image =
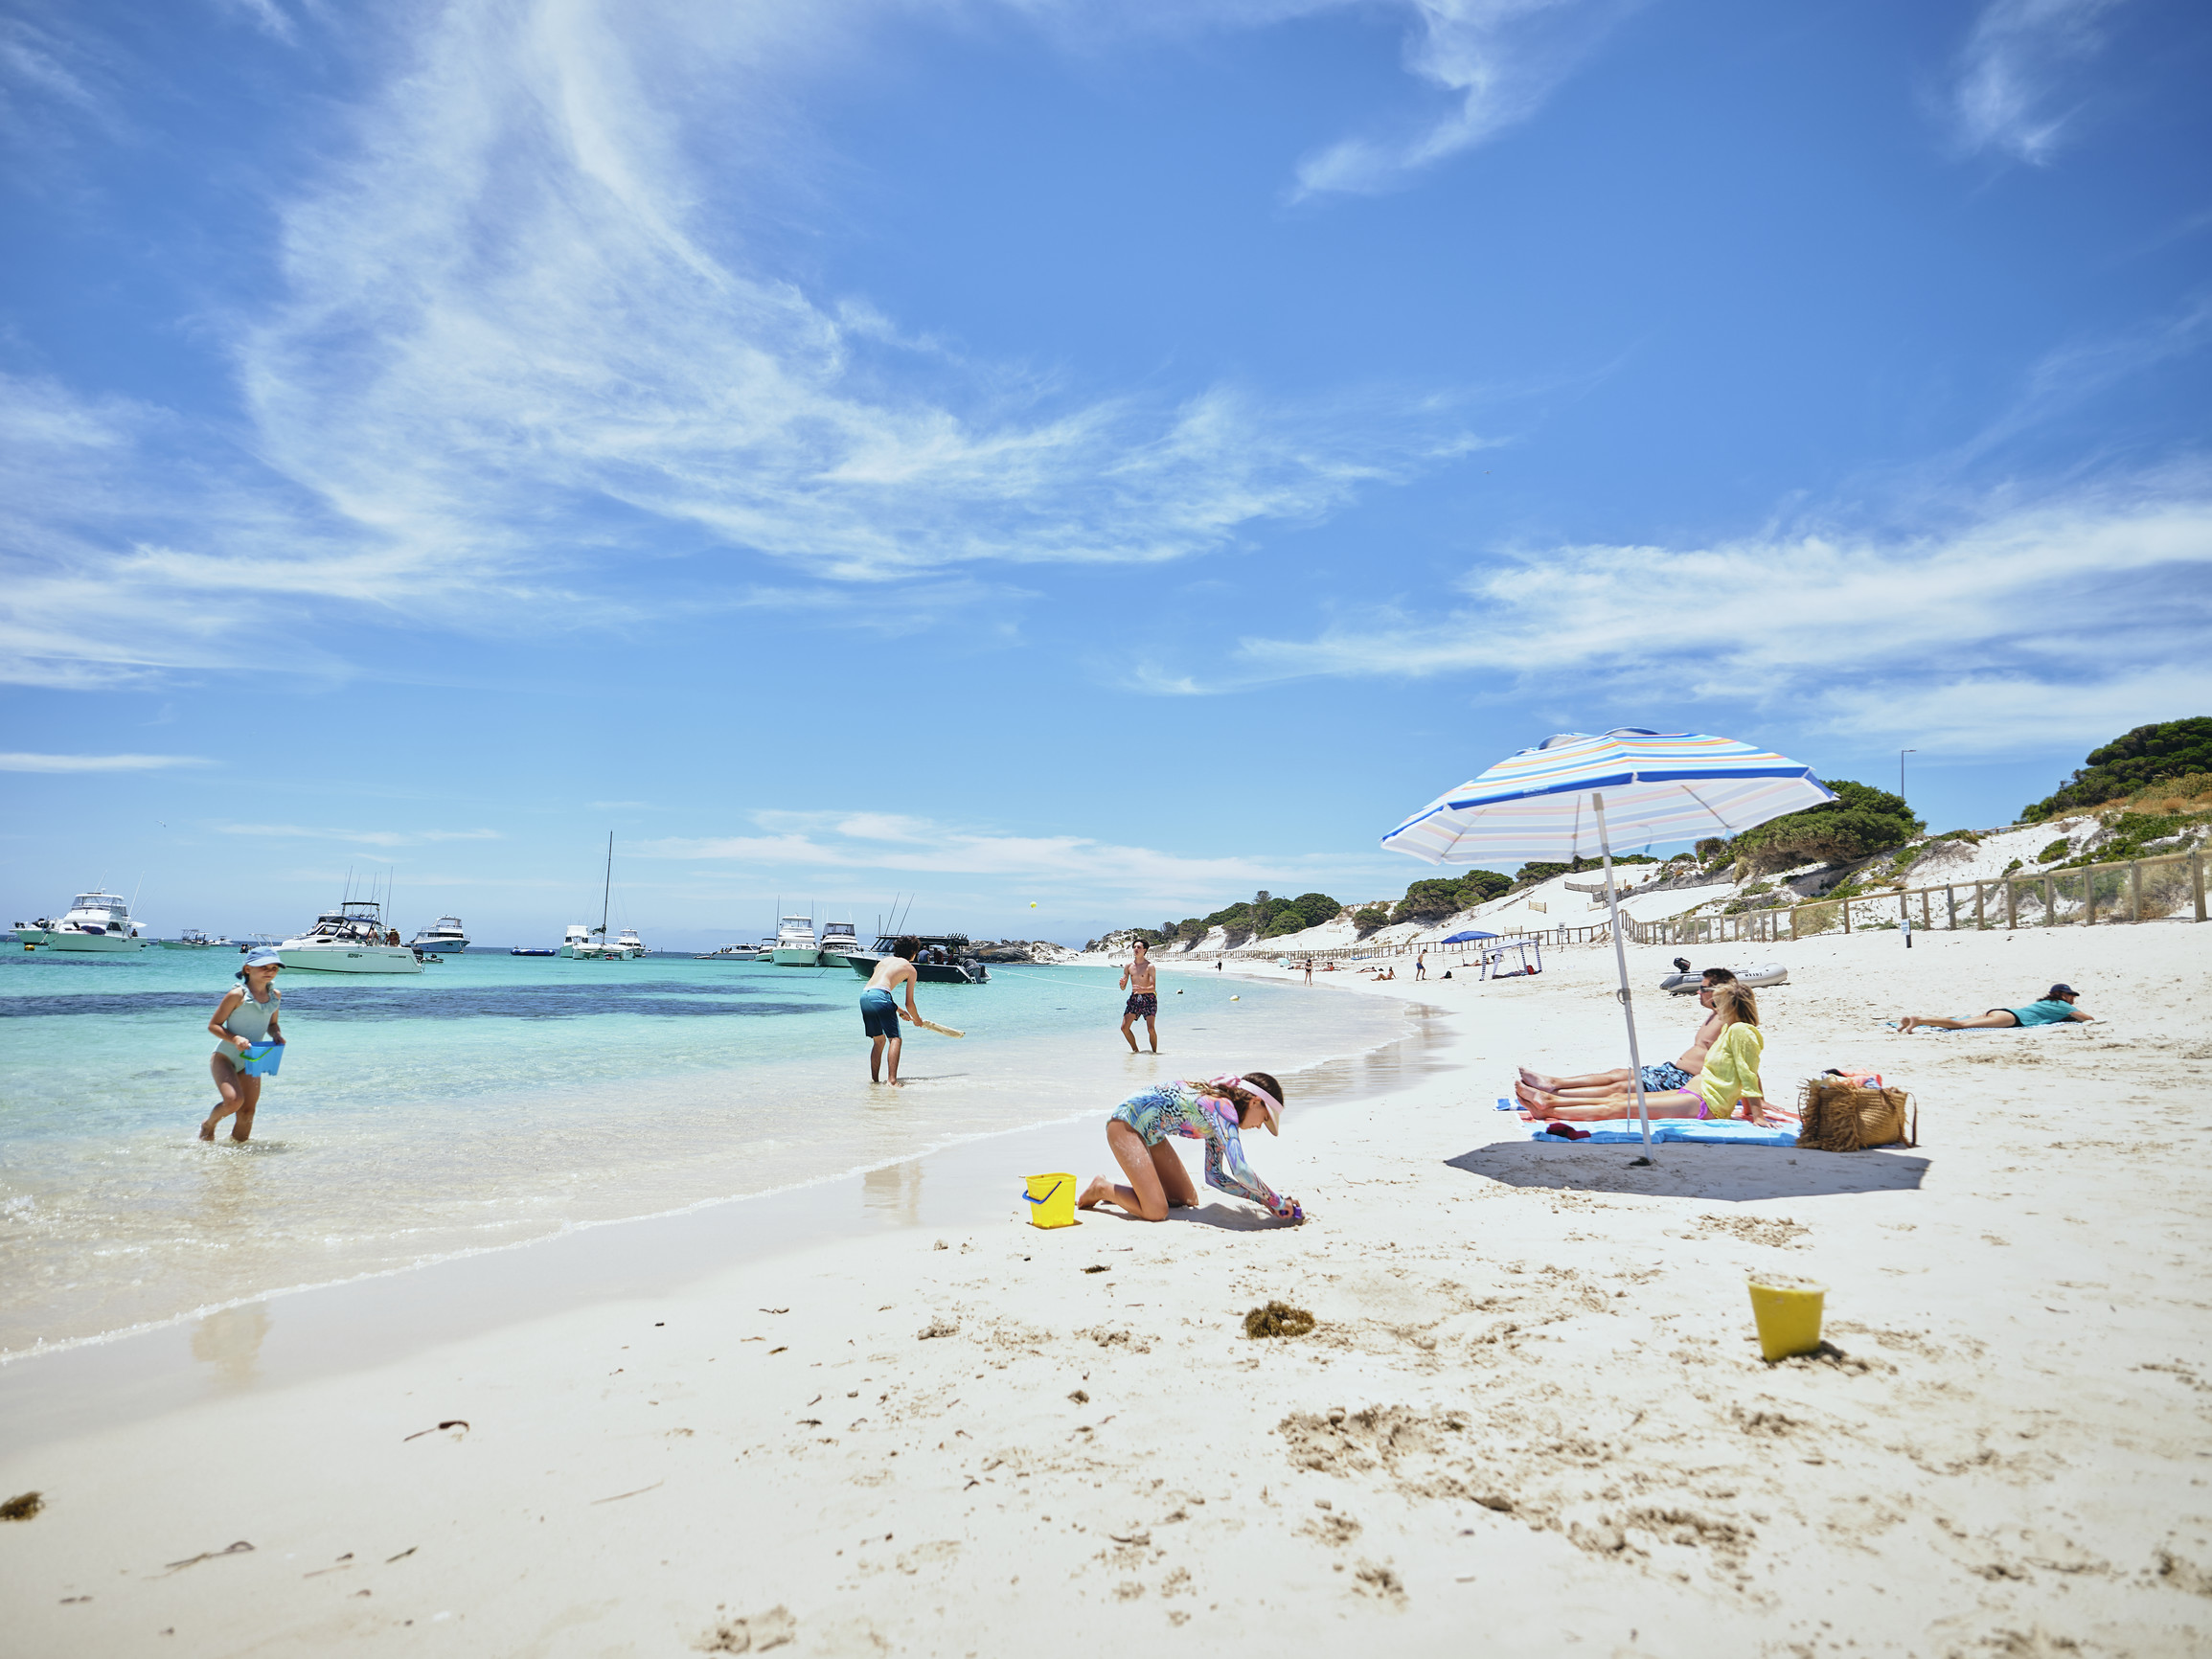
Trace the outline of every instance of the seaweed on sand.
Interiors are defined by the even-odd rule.
[[[1277,1300],[1248,1311],[1244,1321],[1245,1336],[1252,1339],[1299,1336],[1311,1333],[1318,1323],[1312,1313]]]

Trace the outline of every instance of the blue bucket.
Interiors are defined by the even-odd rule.
[[[266,1077],[277,1075],[285,1046],[281,1041],[251,1045],[237,1060],[238,1070],[244,1076]]]

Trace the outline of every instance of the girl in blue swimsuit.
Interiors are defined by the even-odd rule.
[[[1096,1176],[1077,1202],[1084,1210],[1108,1202],[1146,1221],[1165,1220],[1170,1208],[1195,1206],[1198,1200],[1185,1167],[1165,1139],[1175,1136],[1205,1141],[1205,1179],[1216,1189],[1259,1204],[1282,1220],[1303,1222],[1305,1213],[1295,1199],[1275,1193],[1246,1164],[1241,1132],[1263,1125],[1279,1134],[1283,1086],[1269,1074],[1256,1072],[1197,1081],[1173,1080],[1134,1095],[1114,1109],[1107,1125],[1107,1143],[1129,1182],[1125,1185]]]

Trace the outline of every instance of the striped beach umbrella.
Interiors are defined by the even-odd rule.
[[[1785,757],[1725,737],[1621,728],[1599,735],[1562,734],[1504,760],[1414,813],[1382,839],[1383,846],[1436,864],[1471,864],[1511,858],[1563,861],[1595,855],[1602,859],[1638,1108],[1647,1148],[1650,1133],[1610,853],[1612,832],[1634,844],[1738,833],[1768,819],[1837,799],[1807,767]]]

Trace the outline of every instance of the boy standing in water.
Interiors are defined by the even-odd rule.
[[[898,1086],[902,1042],[899,1022],[901,1015],[893,991],[902,984],[905,989],[905,1018],[920,1020],[914,998],[914,988],[919,976],[912,960],[920,949],[918,939],[907,935],[895,942],[893,953],[878,962],[860,999],[864,1032],[872,1040],[871,1081],[883,1081],[882,1069],[887,1044],[889,1082]]]
[[[1157,1013],[1156,970],[1149,958],[1147,945],[1139,940],[1134,946],[1134,954],[1118,984],[1129,989],[1121,1032],[1133,1054],[1139,1052],[1132,1031],[1133,1021],[1141,1015],[1146,1023],[1151,1052],[1157,1054],[1156,1017]]]

